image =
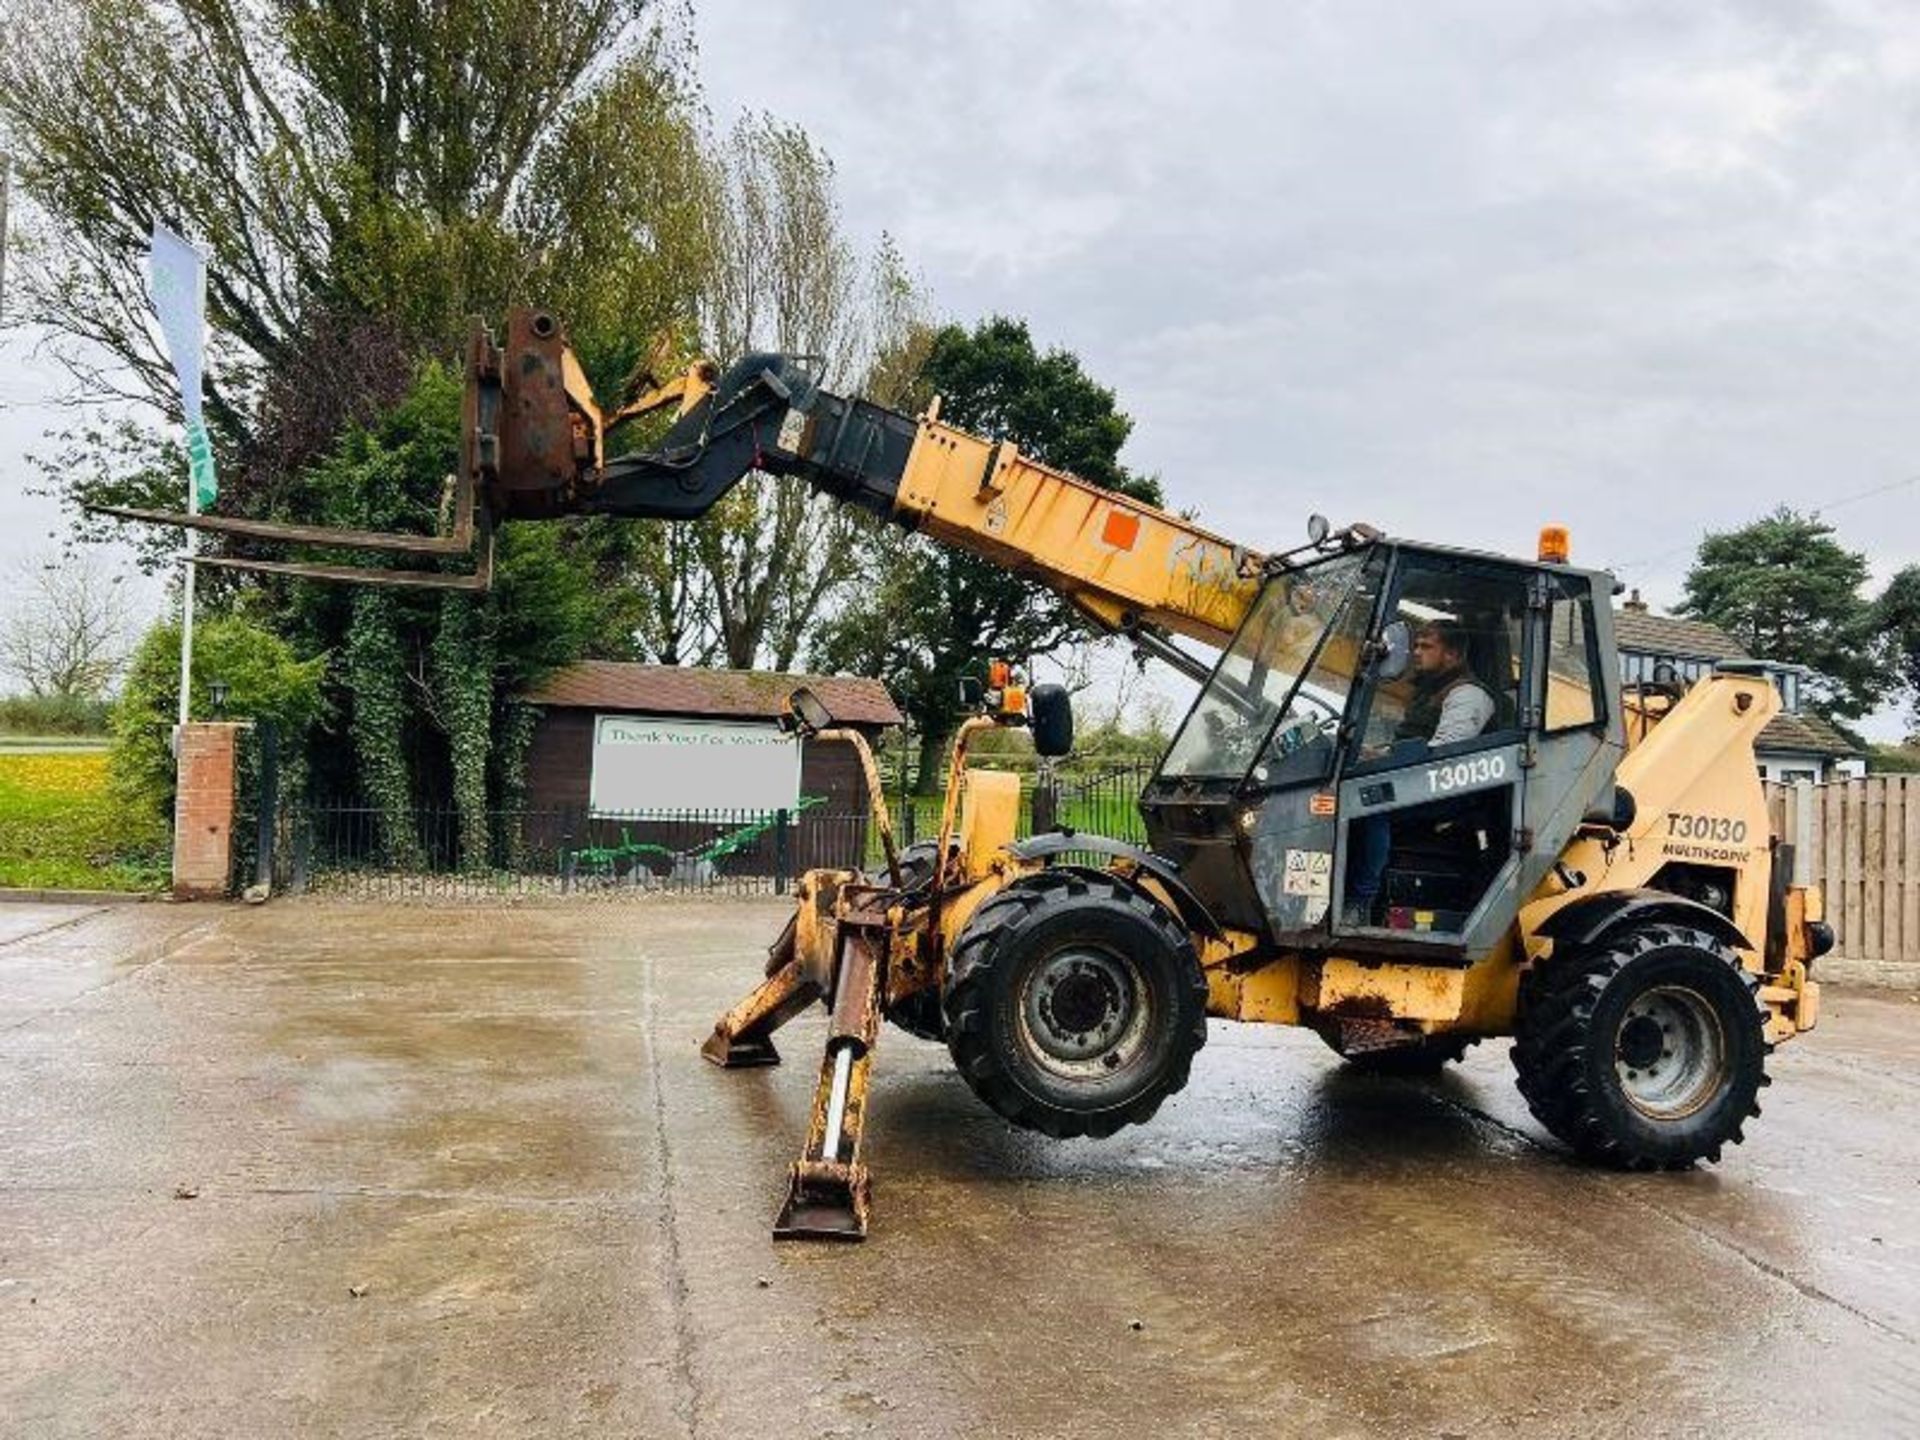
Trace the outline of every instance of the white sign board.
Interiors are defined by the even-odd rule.
[[[589,803],[596,814],[629,814],[637,812],[739,810],[762,812],[796,808],[800,779],[800,741],[769,724],[622,715],[596,716]]]

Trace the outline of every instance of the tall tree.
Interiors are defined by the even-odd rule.
[[[456,6],[380,0],[9,0],[0,12],[0,109],[17,146],[26,190],[42,216],[23,276],[25,317],[79,342],[64,353],[91,393],[121,388],[117,375],[131,376],[135,394],[175,412],[171,375],[147,325],[142,261],[154,222],[197,238],[210,248],[208,312],[218,361],[207,382],[211,421],[232,440],[252,431],[249,398],[299,341],[315,304],[388,317],[407,331],[450,338],[475,308],[495,308],[540,266],[541,248],[564,261],[566,224],[603,185],[621,202],[633,155],[607,146],[633,138],[628,105],[609,118],[606,97],[657,93],[677,65],[648,0],[473,0]]]
[[[1914,733],[1920,733],[1920,565],[1909,565],[1896,573],[1874,605],[1874,630],[1885,638],[1891,649],[1891,659],[1899,685],[1904,690],[1909,709],[1909,721]]]
[[[205,394],[220,461],[223,511],[295,519],[314,504],[300,473],[348,423],[372,424],[407,393],[424,358],[455,354],[468,316],[535,299],[562,309],[593,379],[611,389],[660,327],[689,323],[705,271],[710,196],[687,52],[653,0],[485,0],[423,7],[412,0],[0,0],[0,120],[15,145],[31,207],[22,317],[52,330],[83,396],[130,395],[148,416],[178,418],[174,382],[148,324],[144,260],[151,226],[163,222],[208,248],[210,364]],[[69,502],[176,503],[179,473],[152,428],[129,435],[75,434],[48,468],[53,489]]]
[[[173,508],[180,488],[178,455],[151,420],[178,416],[172,378],[148,326],[144,260],[151,225],[164,222],[208,247],[213,363],[206,398],[220,460],[222,512],[280,520],[423,531],[434,527],[455,442],[440,361],[457,351],[468,316],[535,301],[557,310],[597,391],[615,395],[665,331],[683,359],[704,342],[723,353],[754,343],[821,353],[852,377],[866,352],[875,267],[844,239],[826,157],[794,128],[754,119],[719,146],[704,131],[678,9],[648,0],[82,0],[0,0],[0,123],[15,141],[35,213],[28,316],[59,334],[83,390],[112,385],[144,406],[141,424],[80,429],[49,464],[51,487],[67,501]],[[392,819],[394,854],[406,850],[398,819],[426,776],[444,777],[460,803],[468,862],[476,861],[489,785],[510,787],[527,727],[511,688],[546,666],[582,655],[788,662],[847,567],[831,518],[799,492],[747,491],[698,535],[600,521],[504,532],[494,596],[479,604],[314,596],[312,586],[223,576],[208,583],[216,610],[239,590],[308,652],[340,656],[340,702],[363,784]],[[546,603],[576,583],[601,603],[516,613],[506,600],[516,574]],[[165,564],[172,539],[144,533],[149,563]]]
[[[1869,574],[1865,556],[1836,542],[1831,525],[1783,506],[1766,517],[1735,530],[1707,535],[1687,576],[1680,613],[1712,622],[1735,637],[1754,657],[1809,666],[1816,674],[1810,692],[1812,708],[1829,718],[1845,721],[1863,717],[1887,692],[1892,682],[1883,645],[1873,629],[1873,609],[1862,593]]]
[[[728,359],[758,348],[807,356],[816,378],[831,386],[858,388],[875,370],[878,357],[898,349],[918,315],[919,295],[889,239],[868,259],[842,233],[831,160],[800,130],[763,115],[743,119],[714,157],[713,268],[702,296],[702,318],[709,344]],[[737,487],[693,533],[692,557],[697,561],[725,662],[744,669],[761,660],[782,671],[792,666],[817,619],[856,575],[858,523],[846,508],[815,496],[798,480],[783,478]]]
[[[183,469],[153,421],[178,412],[171,374],[149,338],[143,263],[151,225],[164,222],[208,247],[212,369],[206,397],[222,464],[221,510],[258,517],[382,528],[432,529],[456,443],[459,381],[425,363],[455,352],[468,314],[537,299],[559,308],[596,383],[611,391],[661,327],[689,327],[705,276],[711,201],[699,117],[681,50],[649,0],[479,0],[453,6],[382,0],[0,0],[0,120],[17,145],[37,220],[26,289],[32,318],[62,337],[83,393],[97,395],[104,375],[137,402],[134,421],[84,427],[61,439],[51,487],[65,500],[174,507]],[[617,650],[637,627],[630,604],[537,608],[498,624],[500,595],[529,580],[538,602],[622,570],[622,538],[606,526],[535,538],[511,528],[500,540],[498,593],[478,607],[393,597],[323,595],[282,581],[218,578],[202,587],[216,613],[239,586],[251,592],[250,611],[298,640],[305,654],[335,654],[342,716],[360,762],[353,778],[386,814],[394,854],[410,851],[399,817],[415,797],[421,765],[451,776],[472,861],[489,771],[505,773],[485,727],[509,711],[503,689],[600,641]],[[178,538],[139,531],[149,564],[166,563]]]
[[[89,394],[126,384],[159,415],[177,414],[171,375],[147,325],[143,259],[151,224],[162,221],[208,245],[214,361],[208,386],[227,512],[306,520],[320,503],[303,471],[347,424],[372,425],[407,393],[422,358],[453,354],[468,316],[535,300],[561,313],[591,381],[614,394],[664,330],[727,359],[753,346],[817,355],[824,380],[857,386],[871,356],[894,337],[914,293],[890,244],[869,258],[846,239],[829,159],[798,128],[755,115],[715,142],[701,130],[680,13],[653,0],[477,0],[454,6],[366,0],[0,0],[0,120],[16,137],[37,219],[26,289],[30,318],[74,342],[64,352]],[[791,484],[745,487],[692,536],[610,536],[596,551],[603,586],[624,592],[609,652],[789,665],[816,616],[848,578],[846,518]],[[109,433],[82,427],[45,462],[51,488],[68,501],[169,507],[178,489],[176,457],[153,429]],[[168,563],[170,546],[149,531],[137,534],[153,567]],[[77,520],[84,539],[115,532],[110,522]]]
[[[991,656],[1026,658],[1051,652],[1086,632],[1084,623],[1059,596],[982,559],[888,531],[872,533],[868,548],[869,573],[853,598],[824,628],[813,654],[824,668],[880,675],[894,692],[921,738],[915,785],[924,793],[936,786],[947,743],[960,718],[958,683]],[[916,381],[920,399],[939,393],[943,420],[993,439],[1013,441],[1039,461],[1156,505],[1161,497],[1157,480],[1132,474],[1118,458],[1132,425],[1109,391],[1086,375],[1077,357],[1064,350],[1038,351],[1025,322],[997,316],[969,330],[948,325],[931,336]]]

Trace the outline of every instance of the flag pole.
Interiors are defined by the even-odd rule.
[[[0,150],[0,318],[4,318],[4,303],[8,245],[7,219],[10,195],[12,160],[10,154]]]
[[[194,559],[197,552],[197,531],[189,527],[185,532],[182,553],[183,577],[183,597],[178,724],[183,727],[189,723],[191,663],[192,652],[197,569]],[[197,481],[190,467],[187,512],[191,516],[199,514]]]
[[[179,379],[188,461],[187,513],[194,517],[214,501],[216,490],[211,445],[202,414],[202,380],[205,362],[206,257],[182,237],[155,222],[150,260],[154,312]],[[183,727],[190,722],[192,661],[197,571],[197,532],[189,527],[185,534],[181,553],[182,575],[181,646],[178,724]]]

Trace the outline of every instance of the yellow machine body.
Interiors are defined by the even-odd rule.
[[[1350,1013],[1417,1025],[1424,1033],[1509,1034],[1514,1024],[1520,975],[1553,944],[1538,933],[1553,913],[1580,898],[1644,887],[1670,859],[1706,859],[1738,870],[1732,920],[1745,936],[1765,935],[1773,853],[1765,797],[1751,760],[1751,740],[1778,710],[1777,692],[1762,678],[1723,676],[1700,684],[1666,716],[1659,730],[1622,762],[1619,779],[1644,799],[1634,823],[1622,837],[1581,836],[1561,857],[1568,870],[1588,877],[1586,884],[1570,889],[1553,878],[1523,905],[1509,940],[1468,966],[1331,954],[1264,952],[1260,935],[1231,929],[1192,936],[1208,985],[1208,1014],[1237,1022],[1296,1025]],[[955,778],[961,821],[956,859],[930,916],[902,916],[902,938],[914,959],[895,976],[890,1002],[939,982],[943,964],[981,903],[1017,879],[1045,867],[1011,855],[1022,803],[1016,774],[963,766]],[[1788,886],[1790,944],[1785,963],[1759,990],[1770,1013],[1769,1037],[1777,1043],[1817,1023],[1820,987],[1808,975],[1805,928],[1824,919],[1824,901],[1818,886]],[[799,945],[809,971],[825,978],[838,937],[832,907],[843,886],[863,882],[857,872],[818,871],[801,881]],[[1178,906],[1155,875],[1123,861],[1112,868],[1174,910]],[[1728,820],[1720,838],[1695,838],[1688,823],[1700,814]],[[1739,952],[1748,970],[1764,975],[1764,957],[1758,944]]]

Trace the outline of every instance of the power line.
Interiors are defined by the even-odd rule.
[[[1828,511],[1920,483],[1920,474],[1914,474],[1811,507],[1806,513],[1812,518],[1820,518]],[[1697,541],[1690,541],[1655,554],[1619,563],[1611,567],[1616,573],[1636,569],[1644,569],[1664,560],[1697,547]]]
[[[1856,493],[1814,508],[1810,513],[1816,517],[1828,510],[1920,483],[1920,474],[1916,474]]]

